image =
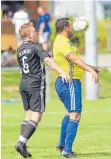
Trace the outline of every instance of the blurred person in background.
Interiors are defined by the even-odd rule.
[[[50,52],[49,45],[49,38],[51,31],[51,29],[49,23],[51,19],[51,18],[50,14],[45,12],[44,8],[40,6],[40,7],[37,8],[37,12],[39,16],[38,15],[37,27],[39,34],[39,41],[42,45],[45,51],[46,51]]]
[[[17,61],[13,56],[14,51],[12,47],[10,46],[7,51],[4,52],[2,56],[2,60],[1,65],[2,67],[7,66],[11,66],[17,64]]]
[[[25,7],[24,9],[23,5],[22,7],[20,7],[18,11],[14,13],[12,21],[15,26],[15,31],[18,43],[18,46],[20,46],[22,42],[22,39],[19,33],[19,30],[22,25],[30,21],[29,18],[28,12],[27,14]]]

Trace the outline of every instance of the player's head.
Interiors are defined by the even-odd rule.
[[[9,45],[8,52],[9,54],[13,54],[14,51],[12,47],[10,46]]]
[[[39,15],[43,15],[44,14],[44,10],[46,10],[42,7],[40,5],[37,9],[38,16]]]
[[[26,8],[22,5],[18,5],[17,8],[18,11],[26,11]]]
[[[33,23],[29,22],[30,23],[26,23],[20,27],[19,32],[21,36],[23,39],[24,40],[37,41],[37,36],[38,38],[37,33],[37,32],[35,28]]]
[[[71,23],[70,23],[68,18],[61,18],[57,20],[55,25],[56,27],[56,32],[59,34],[63,33],[63,32],[67,34],[69,38],[71,38],[73,34],[73,28]]]

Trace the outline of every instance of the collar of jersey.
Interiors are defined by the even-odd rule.
[[[33,42],[31,40],[25,41],[24,39],[23,44],[30,42]]]
[[[70,40],[66,37],[60,34],[56,35],[60,38],[64,38],[63,39],[68,41]]]

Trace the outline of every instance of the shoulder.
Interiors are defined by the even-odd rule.
[[[21,13],[25,16],[23,17],[28,17],[28,13],[26,12]]]
[[[43,45],[37,42],[31,42],[33,46],[34,44],[35,48],[37,45],[38,47],[41,46]]]
[[[57,35],[54,42],[54,46],[56,44],[60,44],[62,42],[58,36]]]
[[[49,13],[45,13],[44,16],[44,17],[48,22],[51,18],[51,17]]]
[[[64,49],[68,47],[70,47],[71,48],[73,44],[72,44],[70,40],[64,38],[60,38],[59,40],[58,38],[58,44],[59,42],[62,47],[62,49]]]
[[[50,14],[49,13],[46,13],[45,12],[44,17],[49,18],[50,18]]]
[[[19,12],[15,12],[13,16],[13,18],[15,18],[19,16]]]
[[[62,44],[62,50],[63,52],[67,52],[68,53],[73,51],[73,45],[69,39],[63,39],[61,46]]]
[[[64,45],[64,41],[61,40],[63,39],[61,39],[57,36],[54,42],[53,47],[54,52],[55,51],[60,50],[58,51],[62,51],[62,49]]]
[[[32,44],[36,51],[38,50],[38,51],[43,49],[42,44],[35,42],[32,43]]]
[[[19,14],[19,18],[24,18],[28,17],[28,13],[22,11],[20,12],[19,12],[18,16]]]

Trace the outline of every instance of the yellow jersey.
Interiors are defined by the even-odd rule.
[[[55,61],[59,67],[65,71],[70,74],[73,79],[81,79],[83,75],[83,69],[82,69],[75,64],[73,64],[69,61],[68,60],[66,57],[71,53],[75,53],[73,54],[75,55],[79,58],[81,58],[78,50],[71,42],[69,39],[59,34],[59,36],[58,34],[54,42],[53,49],[53,54]],[[57,75],[60,76],[60,75],[61,74]]]

